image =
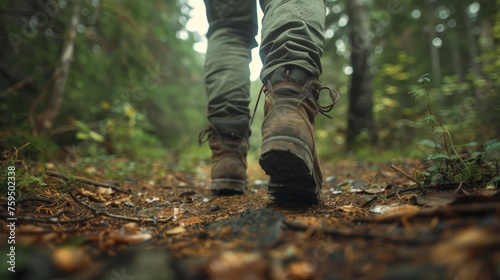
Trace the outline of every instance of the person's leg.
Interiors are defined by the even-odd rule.
[[[265,172],[270,176],[269,186],[269,193],[279,199],[285,198],[300,199],[308,198],[314,200],[319,199],[319,192],[323,181],[315,144],[314,128],[315,118],[318,112],[328,111],[331,107],[324,108],[317,103],[321,89],[329,91],[333,100],[332,107],[338,98],[338,93],[328,88],[324,88],[318,78],[322,71],[320,59],[323,52],[325,16],[325,5],[323,0],[295,0],[291,1],[273,0],[261,0],[261,6],[264,10],[264,14],[262,34],[261,57],[263,64],[261,79],[265,86],[266,97],[264,113],[265,117],[262,127],[262,149],[259,161]]]
[[[320,59],[323,53],[325,21],[326,11],[324,0],[295,0],[291,1],[281,0],[260,0],[261,7],[264,12],[264,16],[262,24],[262,41],[260,49],[260,54],[263,64],[263,68],[260,76],[263,83],[266,83],[272,73],[281,66],[297,66],[306,71],[311,77],[319,77],[322,72],[322,68]]]
[[[208,21],[210,26],[207,34],[208,42],[205,65],[205,82],[208,99],[208,118],[210,125],[207,131],[209,144],[212,151],[212,189],[216,192],[242,192],[246,185],[246,157],[250,132],[249,124],[250,80],[249,64],[251,60],[251,49],[257,45],[255,38],[257,31],[256,1],[240,0],[205,0]]]

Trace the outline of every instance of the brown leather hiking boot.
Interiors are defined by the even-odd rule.
[[[272,79],[262,88],[266,95],[264,114],[265,118],[262,127],[262,148],[259,162],[264,171],[270,176],[268,187],[268,193],[278,199],[292,199],[318,201],[323,180],[315,143],[315,117],[318,112],[324,114],[332,109],[340,96],[337,92],[327,87],[323,87],[320,81],[315,78],[308,78],[304,84],[299,83],[289,77],[290,73],[287,69],[284,81],[271,85]],[[320,106],[318,102],[319,95],[321,90],[328,90],[333,102],[327,106]]]
[[[246,158],[249,147],[247,137],[240,139],[232,137],[222,137],[212,125],[206,129],[200,132],[199,137],[200,144],[208,140],[212,153],[211,188],[215,195],[225,195],[240,194],[244,192],[247,184],[247,178],[246,173],[247,163]],[[203,139],[207,136],[207,139]]]

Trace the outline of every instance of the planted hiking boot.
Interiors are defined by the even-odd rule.
[[[230,136],[223,137],[212,125],[210,127],[200,132],[199,139],[200,144],[208,140],[212,153],[211,186],[212,191],[217,195],[225,195],[240,194],[244,192],[247,184],[246,170],[247,164],[246,158],[249,147],[248,141],[245,136],[241,139]]]
[[[264,171],[270,176],[268,188],[268,193],[278,199],[286,199],[318,201],[323,180],[315,143],[315,117],[318,112],[324,114],[330,111],[338,100],[339,94],[335,91],[327,87],[323,87],[318,79],[308,77],[306,72],[297,67],[290,69],[280,68],[274,72],[267,84],[262,88],[266,96],[264,114],[265,118],[262,127],[262,148],[259,162]],[[333,102],[327,106],[320,106],[318,102],[319,95],[322,90],[328,90]]]

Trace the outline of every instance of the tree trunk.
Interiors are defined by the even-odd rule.
[[[374,146],[377,142],[377,135],[372,112],[373,102],[372,75],[370,71],[372,60],[372,50],[367,9],[364,0],[351,0],[347,2],[347,11],[350,21],[350,31],[349,36],[351,47],[351,65],[353,69],[349,94],[348,125],[347,124],[346,147],[348,150],[352,150],[364,142]],[[364,133],[367,137],[362,137]]]
[[[465,31],[470,59],[470,63],[474,72],[477,77],[481,77],[481,65],[477,59],[479,56],[479,49],[476,37],[473,33],[473,27],[470,20],[469,16],[467,12],[467,3],[465,1],[461,1],[459,7],[461,11],[462,19],[465,26]]]
[[[439,50],[440,46],[435,46],[433,40],[438,37],[435,27],[436,26],[434,14],[435,10],[436,10],[433,3],[428,3],[427,7],[429,12],[430,18],[428,21],[428,25],[426,26],[426,30],[428,34],[428,40],[432,71],[431,76],[431,84],[438,86],[442,84],[442,73],[440,61],[441,59]]]
[[[76,29],[79,22],[80,5],[79,0],[74,2],[74,5],[72,14],[70,24],[67,30],[66,39],[63,47],[59,65],[54,72],[51,78],[37,100],[33,104],[32,109],[36,109],[37,103],[44,101],[46,95],[48,94],[46,101],[47,106],[45,110],[38,114],[35,121],[34,134],[40,134],[45,135],[49,134],[53,127],[55,119],[59,113],[69,73],[70,67],[73,57],[75,41],[77,32]]]

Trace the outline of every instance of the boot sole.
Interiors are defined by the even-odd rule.
[[[293,137],[281,136],[275,136],[268,139],[262,143],[262,153],[259,162],[262,168],[271,178],[268,187],[268,194],[279,200],[319,201],[319,191],[320,187],[319,180],[314,170],[314,164],[313,155],[311,151],[305,143]]]
[[[243,180],[233,179],[213,179],[211,184],[211,188],[212,192],[216,195],[233,195],[242,194],[245,190],[247,183],[247,182]]]

